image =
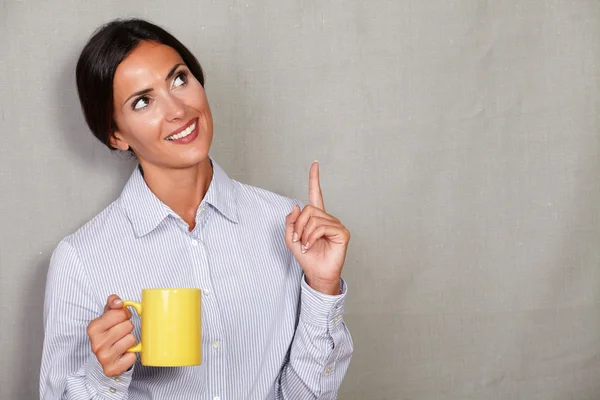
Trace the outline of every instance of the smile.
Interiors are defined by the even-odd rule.
[[[196,128],[197,120],[194,120],[191,125],[179,132],[171,135],[165,138],[168,140],[172,141],[181,139],[186,137],[190,135],[194,130]]]

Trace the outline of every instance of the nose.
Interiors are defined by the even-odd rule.
[[[181,100],[175,96],[166,96],[165,103],[165,116],[166,120],[170,122],[178,120],[183,118],[185,113],[185,109],[184,104]]]

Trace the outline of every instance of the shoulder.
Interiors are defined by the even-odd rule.
[[[120,199],[117,199],[88,221],[78,229],[64,237],[58,245],[55,251],[64,251],[69,248],[80,257],[82,257],[94,251],[94,249],[105,248],[110,245],[111,241],[119,235],[114,234],[118,231],[122,232],[125,231],[132,232],[131,224],[129,224],[126,214],[120,203]]]
[[[302,209],[304,205],[300,200],[288,197],[278,193],[262,188],[232,180],[236,188],[238,208],[241,213],[248,213],[259,214],[263,217],[271,216],[280,219],[290,213],[296,204]]]
[[[53,251],[50,260],[47,278],[47,282],[52,285],[59,284],[64,284],[81,281],[87,273],[85,271],[86,259],[93,257],[110,246],[110,238],[115,237],[110,233],[115,225],[119,225],[121,220],[126,218],[124,213],[116,200],[87,222],[75,231],[62,238]]]

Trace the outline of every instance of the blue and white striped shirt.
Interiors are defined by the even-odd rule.
[[[198,209],[195,228],[190,232],[186,223],[150,191],[138,167],[134,170],[120,197],[84,226],[61,241],[52,255],[47,279],[44,310],[45,337],[41,367],[40,393],[41,399],[208,399],[212,400],[269,399],[334,399],[350,362],[353,346],[350,334],[342,318],[346,293],[344,280],[340,296],[330,296],[315,291],[306,284],[301,268],[284,243],[285,218],[297,201],[232,180],[213,160],[213,177],[208,190]],[[102,314],[107,297],[114,293],[125,299],[140,301],[142,289],[155,287],[195,287],[203,289],[203,361],[201,366],[170,368],[144,367],[138,360],[132,369],[115,379],[105,376],[101,366],[92,352],[86,330],[89,323]],[[141,319],[133,312],[134,333],[139,339]]]

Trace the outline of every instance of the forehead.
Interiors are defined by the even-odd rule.
[[[153,42],[142,42],[120,63],[115,72],[113,83],[115,95],[152,87],[155,81],[164,81],[169,71],[178,63],[184,63],[178,52],[169,46]]]

